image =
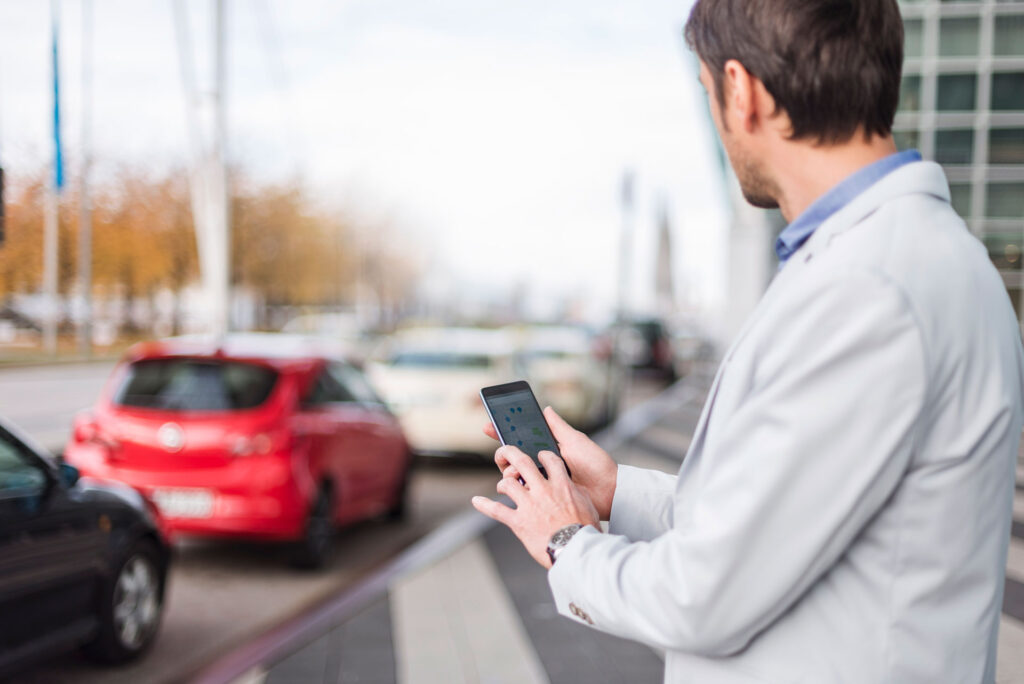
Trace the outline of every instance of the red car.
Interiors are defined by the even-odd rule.
[[[141,344],[131,349],[114,371],[94,409],[78,415],[64,458],[84,475],[125,482],[149,497],[161,512],[166,533],[173,535],[234,536],[295,542],[295,563],[309,568],[324,563],[334,526],[379,515],[395,518],[403,516],[411,457],[409,447],[398,423],[355,366],[320,353],[300,340],[272,335],[239,335],[226,337],[218,344],[185,337]]]

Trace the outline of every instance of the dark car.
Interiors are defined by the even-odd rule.
[[[78,471],[69,465],[59,465],[11,427],[0,423],[0,677],[8,676],[37,659],[80,646],[88,656],[110,664],[131,660],[145,651],[154,641],[160,622],[170,553],[147,502],[136,491],[120,485],[106,485],[79,479]]]
[[[645,318],[618,322],[613,326],[612,331],[621,361],[626,365],[643,372],[656,375],[670,382],[677,378],[676,360],[671,337],[667,327],[661,320],[654,318]]]

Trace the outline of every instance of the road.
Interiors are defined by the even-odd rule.
[[[306,574],[289,568],[283,547],[265,544],[193,541],[178,545],[171,574],[163,626],[153,650],[139,663],[120,668],[96,667],[75,653],[60,657],[19,678],[18,682],[102,682],[111,684],[178,681],[225,650],[242,643],[352,583],[455,514],[466,509],[471,495],[493,493],[497,473],[486,463],[434,461],[418,466],[411,481],[410,515],[404,523],[365,522],[338,533],[331,563],[323,570]],[[92,404],[111,370],[110,364],[71,365],[0,370],[0,413],[48,448],[59,449],[66,439],[75,412]],[[632,384],[625,403],[630,406],[654,395],[658,388],[654,382],[640,381]]]
[[[68,439],[72,420],[76,412],[92,405],[114,365],[110,363],[85,363],[0,369],[0,416],[18,426],[48,449],[59,450]]]

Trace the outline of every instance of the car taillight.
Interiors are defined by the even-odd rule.
[[[84,412],[77,415],[74,421],[72,433],[72,438],[76,443],[97,445],[104,448],[108,457],[116,457],[121,445],[117,439],[105,434],[99,424],[91,413]]]
[[[73,428],[73,441],[80,443],[86,443],[94,441],[97,435],[98,429],[94,419],[89,415],[84,415],[80,414],[75,420]]]
[[[668,341],[663,339],[659,339],[656,345],[655,351],[656,361],[660,364],[665,364],[669,362],[671,358],[671,347]]]

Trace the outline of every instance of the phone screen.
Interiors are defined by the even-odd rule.
[[[503,444],[516,446],[537,462],[539,451],[546,450],[561,456],[554,438],[545,420],[538,403],[528,383],[523,380],[506,384],[484,388],[481,393],[484,403]]]

